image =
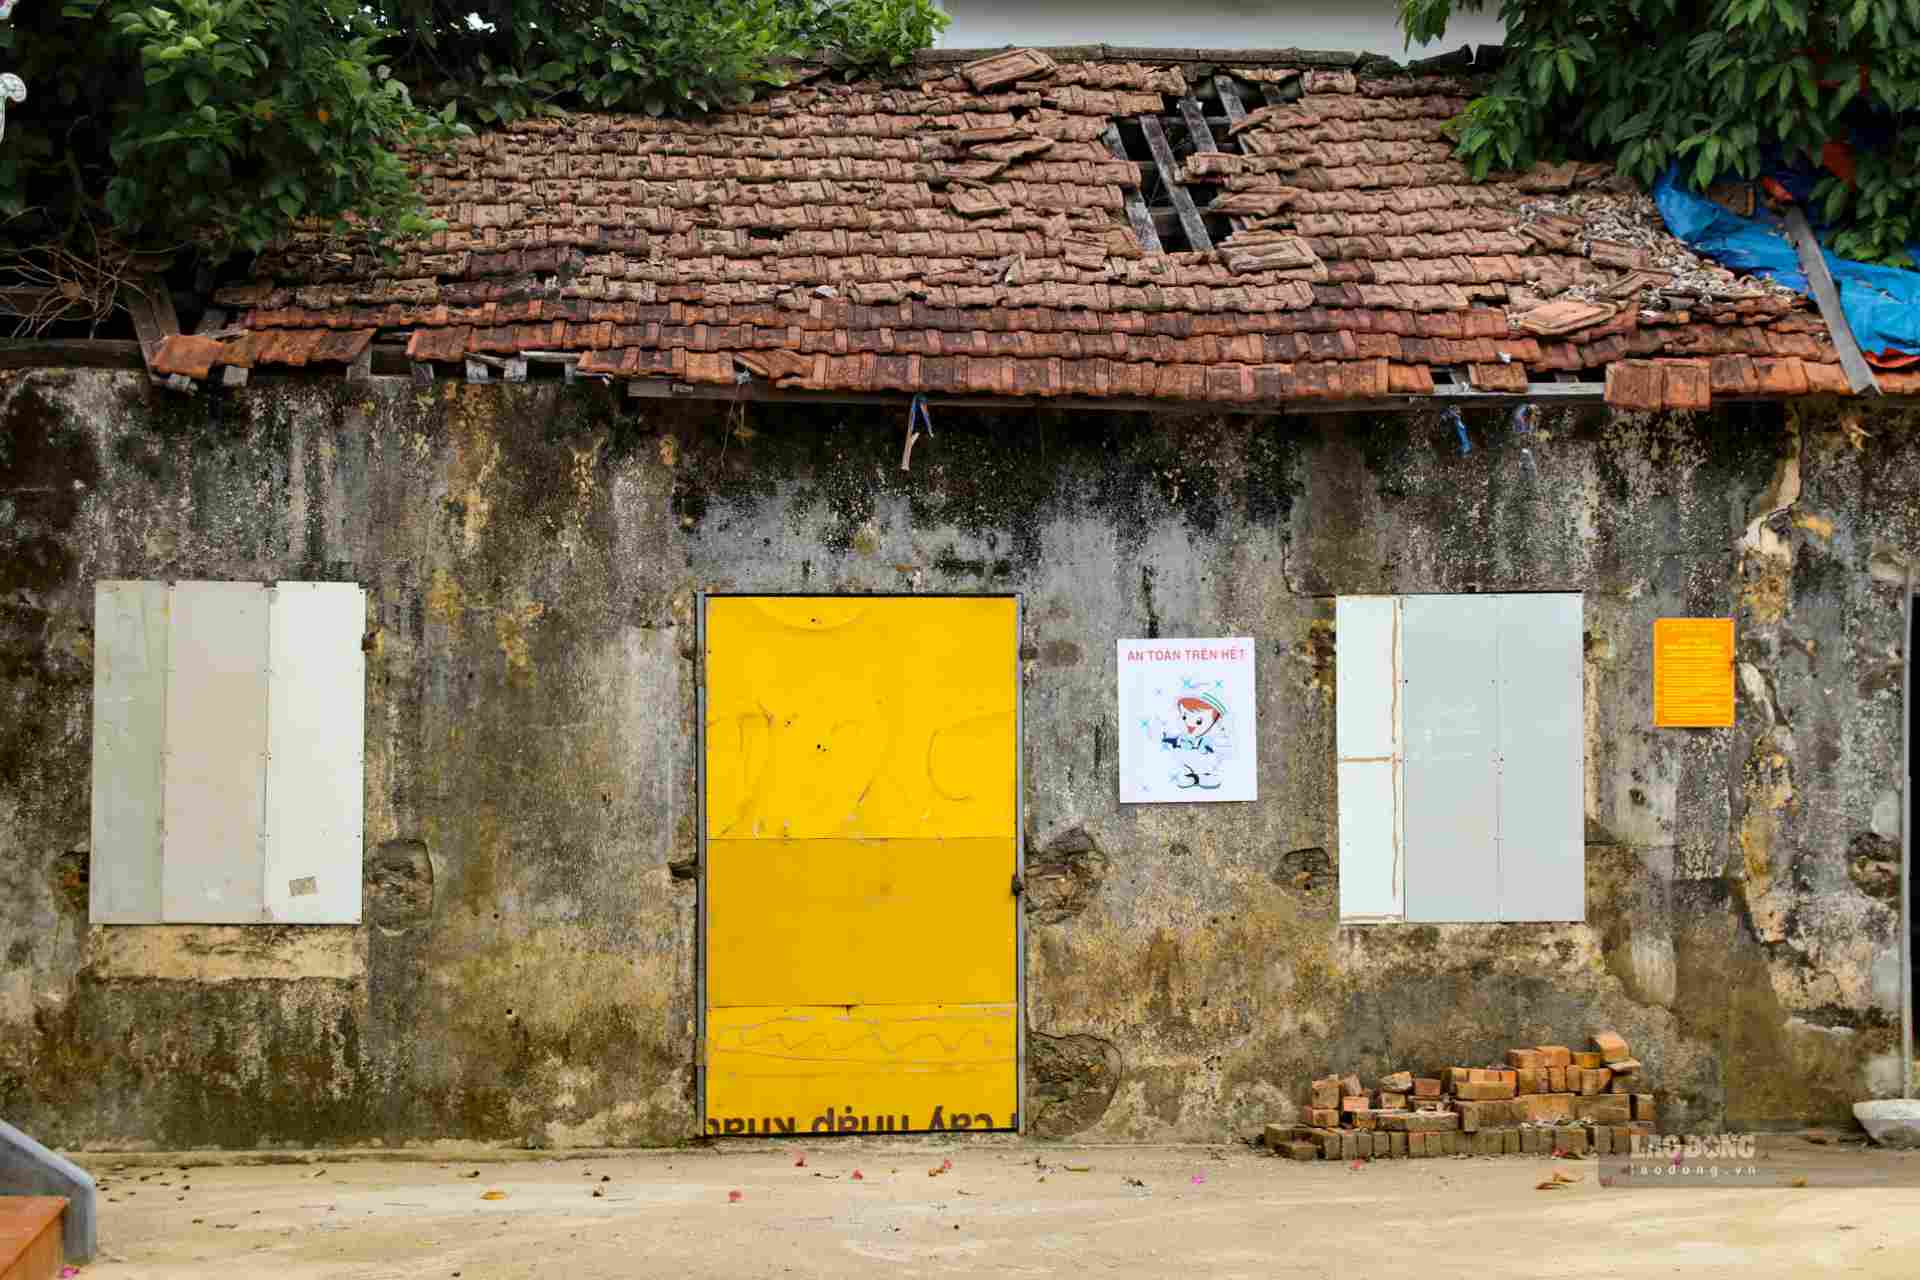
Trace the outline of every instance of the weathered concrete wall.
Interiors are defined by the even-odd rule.
[[[183,402],[116,374],[36,374],[0,384],[0,1114],[58,1145],[400,1143],[444,1137],[559,1144],[666,1142],[692,1133],[693,600],[697,589],[1023,592],[1034,1126],[1116,1139],[1216,1138],[1290,1115],[1309,1074],[1486,1059],[1509,1044],[1566,1040],[1603,1021],[1625,1033],[1661,1088],[1671,1129],[1843,1119],[1853,1098],[1897,1087],[1897,859],[1904,556],[1920,546],[1920,440],[1896,414],[1757,411],[1700,418],[1554,417],[1524,456],[1499,419],[1472,420],[1476,448],[1462,457],[1450,427],[1424,417],[1265,420],[944,412],[903,475],[897,411],[628,403],[604,388],[284,385]],[[367,919],[363,928],[90,928],[86,923],[92,584],[98,577],[355,578],[368,587]],[[1350,591],[1583,590],[1588,604],[1588,924],[1339,928],[1333,794],[1333,595]],[[1216,634],[1260,638],[1261,802],[1121,809],[1115,799],[1114,638]],[[1738,618],[1741,702],[1734,731],[1651,731],[1651,620],[1732,613]]]

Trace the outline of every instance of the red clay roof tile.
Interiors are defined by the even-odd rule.
[[[595,115],[521,121],[420,160],[424,192],[448,229],[399,248],[392,259],[306,233],[260,259],[261,279],[219,291],[250,331],[227,358],[296,363],[354,357],[376,329],[425,362],[544,349],[582,353],[581,371],[732,383],[736,368],[778,382],[836,389],[1245,400],[1431,393],[1427,361],[1467,366],[1474,383],[1524,392],[1529,370],[1605,365],[1636,353],[1709,357],[1707,385],[1829,384],[1830,343],[1816,314],[1779,295],[1703,300],[1640,320],[1640,292],[1672,282],[1642,245],[1591,239],[1583,221],[1537,195],[1575,190],[1605,175],[1595,166],[1544,166],[1475,186],[1451,157],[1445,127],[1476,87],[1454,77],[1359,77],[1349,71],[1232,68],[1242,79],[1294,85],[1299,101],[1256,109],[1182,164],[1210,219],[1240,218],[1215,252],[1145,252],[1126,204],[1148,195],[1141,158],[1113,156],[1110,129],[1187,91],[1179,65],[1073,62],[1015,49],[907,85],[802,83],[741,110],[690,121]]]

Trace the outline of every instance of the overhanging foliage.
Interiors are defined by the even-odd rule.
[[[1920,192],[1920,122],[1920,0],[1502,0],[1508,59],[1458,122],[1459,153],[1477,175],[1565,155],[1609,161],[1647,183],[1677,161],[1687,182],[1701,188],[1725,177],[1757,178],[1773,152],[1816,164],[1859,131],[1871,142],[1854,150],[1854,182],[1829,173],[1814,192],[1814,209],[1838,227],[1835,248],[1849,256],[1907,266],[1906,245],[1920,227],[1912,207]],[[1454,9],[1481,10],[1485,0],[1403,0],[1402,23],[1410,40],[1439,39]]]
[[[399,150],[443,144],[466,130],[465,120],[493,123],[570,107],[694,113],[742,102],[782,79],[783,60],[831,52],[855,68],[900,67],[947,22],[930,0],[486,0],[481,5],[435,0],[135,0],[27,0],[0,29],[0,64],[24,76],[31,96],[10,113],[0,155],[0,209],[11,245],[109,243],[124,251],[193,248],[213,256],[261,248],[305,218],[351,224],[378,241],[431,230]]]

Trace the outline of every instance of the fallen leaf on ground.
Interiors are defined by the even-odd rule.
[[[1190,1179],[1191,1185],[1204,1185],[1206,1181],[1204,1173],[1194,1174]],[[1359,1167],[1360,1161],[1354,1161],[1354,1167]]]
[[[797,1157],[794,1163],[795,1167],[806,1167],[806,1158],[804,1153],[800,1153]]]
[[[863,1174],[860,1170],[856,1169],[852,1171],[851,1180],[864,1180]]]
[[[1561,1189],[1564,1184],[1554,1180],[1546,1180],[1536,1184],[1536,1189],[1541,1190],[1554,1190]]]
[[[596,1198],[604,1198],[605,1194],[604,1187],[596,1186],[591,1189],[591,1195]]]
[[[1092,1169],[1092,1165],[1084,1165],[1080,1166],[1070,1165],[1064,1165],[1065,1170],[1069,1172],[1080,1173],[1090,1172]]]
[[[1804,1188],[1808,1185],[1806,1177],[1799,1177],[1792,1181],[1791,1186],[1797,1188]]]
[[[740,1190],[735,1189],[728,1192],[728,1199],[729,1203],[737,1203],[743,1201],[744,1197]]]
[[[1575,1175],[1556,1170],[1552,1176],[1552,1180],[1557,1183],[1568,1184],[1582,1181],[1583,1175]]]
[[[484,1200],[493,1201],[503,1200],[508,1198],[508,1193],[501,1190],[494,1189],[484,1192],[480,1198]]]

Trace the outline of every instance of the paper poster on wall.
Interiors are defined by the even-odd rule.
[[[1249,801],[1257,799],[1254,641],[1248,638],[1118,640],[1117,644],[1120,801],[1126,803]]]
[[[1653,673],[1654,721],[1655,727],[1731,727],[1734,723],[1734,634],[1732,618],[1659,618],[1654,621]]]

